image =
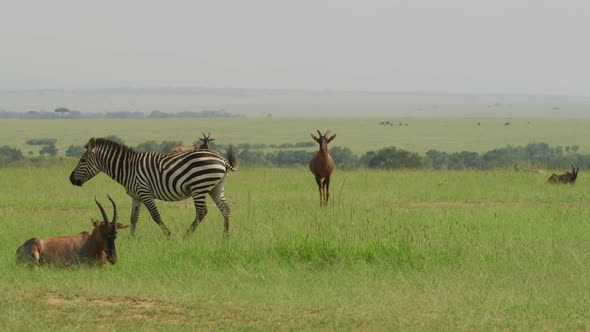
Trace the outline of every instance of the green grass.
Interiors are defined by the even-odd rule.
[[[514,173],[510,171],[392,171],[338,171],[333,175],[330,207],[321,210],[313,178],[306,169],[240,169],[229,177],[225,189],[232,208],[232,234],[229,240],[222,239],[222,216],[209,200],[209,214],[191,239],[181,239],[195,215],[190,200],[172,203],[157,202],[165,222],[176,237],[167,241],[144,208],[141,214],[136,238],[121,230],[117,243],[119,263],[102,268],[44,269],[36,271],[14,266],[14,250],[28,238],[75,234],[90,227],[90,218],[100,216],[93,200],[95,193],[104,203],[109,192],[119,204],[122,222],[128,223],[131,203],[123,188],[102,174],[80,188],[70,185],[67,179],[74,166],[74,161],[42,168],[0,168],[0,251],[0,325],[9,330],[55,329],[110,330],[230,329],[281,330],[299,329],[478,330],[504,329],[517,330],[590,329],[590,256],[590,182],[581,177],[575,186],[549,186],[543,175]]]
[[[401,121],[409,126],[377,126],[378,119],[293,119],[240,118],[236,119],[149,119],[115,120],[95,119],[87,120],[0,120],[0,141],[4,144],[21,149],[26,156],[30,150],[36,156],[39,148],[26,145],[27,140],[33,138],[57,138],[58,153],[62,156],[70,145],[84,145],[90,137],[101,137],[114,134],[120,137],[129,145],[135,146],[148,140],[165,141],[183,141],[187,146],[200,137],[202,132],[211,132],[217,143],[224,144],[254,143],[279,144],[311,141],[310,134],[319,130],[331,129],[338,136],[330,146],[344,146],[359,154],[389,146],[394,146],[415,152],[424,153],[430,149],[451,152],[465,151],[484,152],[508,145],[525,145],[534,141],[564,146],[581,145],[580,153],[590,153],[590,133],[587,129],[590,125],[590,119],[555,119],[541,118],[521,119],[471,118],[422,118],[388,119],[396,124]],[[510,126],[503,126],[506,121],[512,122]]]

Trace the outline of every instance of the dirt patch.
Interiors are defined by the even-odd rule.
[[[61,307],[71,305],[79,305],[98,309],[108,307],[117,307],[117,319],[132,320],[146,320],[176,322],[181,322],[188,310],[181,305],[159,301],[131,298],[107,298],[95,299],[76,296],[64,296],[53,293],[48,293],[45,298],[45,301],[48,305]]]

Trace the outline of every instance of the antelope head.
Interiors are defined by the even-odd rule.
[[[576,167],[575,168],[573,163],[571,163],[572,169],[572,179],[574,182],[577,178],[579,170],[579,164],[576,163]]]
[[[336,134],[335,134],[328,138],[328,136],[331,132],[332,131],[328,130],[323,135],[318,129],[317,131],[319,137],[317,137],[313,134],[311,134],[311,137],[318,143],[320,147],[320,151],[325,151],[327,150],[327,146],[336,136]]]
[[[203,137],[199,139],[199,140],[203,142],[200,146],[200,147],[205,149],[209,149],[209,142],[215,141],[213,140],[216,138],[212,138],[210,132],[208,132],[208,135],[205,135],[205,133],[202,133]]]
[[[117,261],[117,254],[115,245],[115,241],[118,231],[116,230],[129,227],[129,225],[123,225],[118,222],[118,212],[116,204],[112,198],[108,195],[107,195],[113,206],[113,216],[111,221],[109,222],[108,218],[104,209],[95,196],[95,201],[100,211],[103,218],[102,222],[95,219],[91,220],[94,227],[92,234],[97,247],[105,251],[107,259],[111,264],[115,264]]]

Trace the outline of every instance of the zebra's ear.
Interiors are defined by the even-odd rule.
[[[86,151],[94,152],[95,146],[96,148],[96,143],[95,138],[91,138],[87,144],[86,143],[85,148],[88,150]]]

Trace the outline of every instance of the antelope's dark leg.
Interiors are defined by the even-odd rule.
[[[152,197],[146,195],[141,198],[142,201],[147,208],[155,222],[159,225],[165,235],[170,239],[171,233],[162,220],[158,210]]]
[[[137,224],[141,206],[142,200],[133,196],[132,201],[131,222],[131,235],[135,235],[136,226]]]
[[[325,201],[326,205],[327,205],[329,198],[329,190],[330,180],[330,176],[329,176],[324,179],[325,190]]]
[[[323,206],[323,186],[321,180],[322,179],[318,176],[315,176],[315,179],[319,189],[320,197],[320,207]]]

